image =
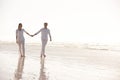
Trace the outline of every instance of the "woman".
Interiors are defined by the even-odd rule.
[[[23,29],[22,28],[22,23],[19,23],[18,28],[16,31],[16,43],[17,43],[19,47],[19,51],[22,58],[23,57],[25,56],[25,41],[23,33],[24,32],[30,36],[30,34]]]

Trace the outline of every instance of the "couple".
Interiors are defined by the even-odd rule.
[[[31,35],[26,31],[23,29],[22,28],[22,23],[19,23],[18,28],[16,31],[16,43],[18,44],[19,48],[20,55],[21,57],[25,57],[25,41],[23,33],[24,32],[30,36],[32,37],[36,35],[41,32],[41,39],[42,45],[41,54],[41,58],[42,56],[46,57],[45,52],[45,47],[47,43],[48,39],[48,34],[50,38],[50,41],[52,41],[50,31],[47,27],[48,25],[48,23],[44,23],[44,28],[41,28],[38,32],[33,35]]]

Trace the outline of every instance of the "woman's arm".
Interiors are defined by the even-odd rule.
[[[31,36],[28,32],[23,29],[23,30],[27,35]]]

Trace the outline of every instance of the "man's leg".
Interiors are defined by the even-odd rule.
[[[41,54],[45,56],[43,57],[46,57],[45,53],[45,49],[47,42],[47,40],[42,40],[42,47]]]

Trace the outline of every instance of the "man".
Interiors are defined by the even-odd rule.
[[[52,41],[50,31],[47,27],[48,25],[48,23],[44,23],[44,28],[42,28],[37,32],[33,35],[31,36],[34,36],[41,32],[41,39],[42,43],[41,56],[42,58],[42,56],[46,57],[45,53],[45,49],[48,39],[48,34],[51,42]]]

